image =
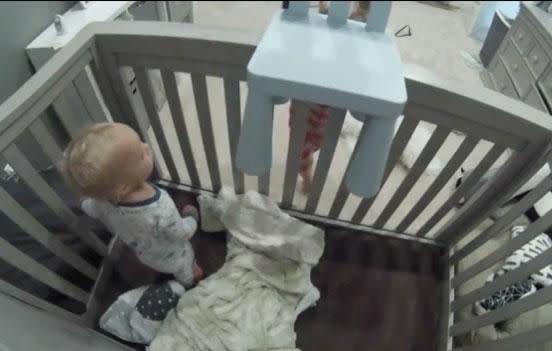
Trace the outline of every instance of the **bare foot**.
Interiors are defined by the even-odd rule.
[[[204,278],[204,272],[202,268],[196,263],[194,263],[193,267],[193,271],[194,283],[198,283],[200,281]]]

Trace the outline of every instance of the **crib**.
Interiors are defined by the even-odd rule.
[[[462,292],[462,285],[482,273],[552,225],[552,213],[529,225],[523,236],[505,242],[477,260],[472,255],[511,225],[552,188],[552,178],[548,177],[494,221],[487,220],[551,159],[552,120],[544,113],[487,89],[470,87],[440,79],[424,69],[407,65],[406,76],[408,100],[403,119],[395,135],[385,170],[383,188],[374,198],[359,198],[350,194],[342,180],[349,159],[339,153],[342,119],[331,120],[315,167],[313,189],[307,197],[297,193],[298,157],[303,135],[277,138],[279,154],[270,173],[259,177],[247,177],[235,167],[234,159],[240,131],[247,63],[255,48],[259,35],[246,32],[174,23],[115,22],[90,25],[34,75],[24,86],[0,106],[0,149],[2,156],[37,199],[65,224],[74,238],[95,252],[99,262],[96,266],[84,259],[60,236],[37,220],[15,195],[0,188],[0,209],[4,216],[66,264],[93,283],[84,288],[53,271],[22,251],[15,240],[0,236],[0,258],[33,279],[85,306],[80,313],[69,311],[11,281],[0,280],[0,292],[47,312],[85,326],[93,326],[98,316],[98,294],[105,288],[122,245],[115,239],[108,240],[68,205],[60,192],[19,147],[21,136],[30,133],[38,149],[55,165],[61,158],[63,147],[82,128],[91,123],[112,120],[130,124],[152,145],[156,159],[155,178],[160,185],[201,194],[214,194],[223,186],[231,186],[238,193],[253,190],[271,196],[291,215],[318,223],[350,228],[374,235],[391,237],[442,247],[444,253],[440,260],[446,275],[442,288],[440,320],[439,350],[510,350],[531,349],[552,339],[552,324],[544,324],[511,336],[466,346],[453,342],[455,338],[544,306],[552,300],[552,288],[544,288],[530,296],[483,315],[461,320],[457,315],[476,301],[521,279],[552,261],[550,251],[488,284],[482,282],[471,291]],[[399,163],[416,128],[429,129],[430,136],[408,171]],[[69,85],[74,85],[81,96],[87,116],[74,116],[69,105],[59,99]],[[60,124],[68,137],[61,140],[46,127],[41,114],[55,104]],[[153,71],[161,78],[167,99],[165,111],[157,111],[151,80]],[[457,188],[451,187],[459,168],[467,163],[473,164],[473,170]],[[121,77],[122,70],[134,71],[138,89],[128,88]],[[428,176],[426,170],[436,156],[444,160],[438,173]],[[486,172],[497,167],[497,173],[484,182]],[[213,107],[214,97],[223,103]],[[182,100],[182,94],[194,97]]]

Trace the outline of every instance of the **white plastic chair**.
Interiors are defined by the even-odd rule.
[[[288,9],[281,10],[274,16],[248,65],[248,82],[249,90],[237,156],[238,167],[247,174],[256,175],[266,174],[272,163],[272,131],[273,105],[285,102],[289,98],[324,104],[353,111],[353,115],[364,123],[361,133],[346,176],[346,183],[350,192],[365,197],[372,197],[379,189],[393,134],[396,118],[402,113],[407,97],[399,53],[392,37],[384,32],[390,12],[391,1],[377,1],[371,2],[366,26],[359,22],[348,20],[350,1],[332,1],[328,16],[308,12],[309,1],[291,1]]]

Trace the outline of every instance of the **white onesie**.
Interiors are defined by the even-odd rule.
[[[179,281],[187,287],[193,284],[193,275],[194,251],[189,241],[197,229],[197,220],[192,217],[181,217],[172,199],[166,191],[154,185],[155,194],[152,198],[139,202],[114,204],[107,201],[92,199],[85,199],[81,205],[84,212],[88,215],[101,221],[114,234],[133,249],[137,256],[143,263],[160,272],[174,274]]]

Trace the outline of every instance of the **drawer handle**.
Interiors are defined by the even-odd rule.
[[[519,65],[518,64],[514,64],[513,66],[513,70],[517,72],[519,68]]]
[[[538,61],[538,57],[539,56],[535,55],[533,56],[532,57],[532,62],[536,64]]]

